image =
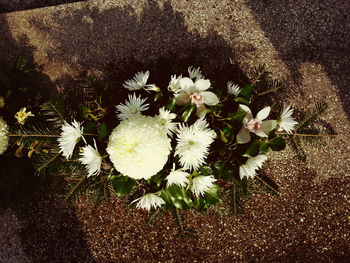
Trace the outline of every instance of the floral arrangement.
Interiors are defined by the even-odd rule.
[[[22,156],[24,151],[32,160],[39,174],[53,174],[62,175],[71,186],[65,200],[79,197],[81,193],[92,192],[105,196],[112,193],[125,198],[129,203],[141,209],[160,209],[165,211],[174,208],[181,210],[194,208],[200,210],[207,209],[222,201],[226,183],[233,185],[235,199],[239,193],[246,193],[250,181],[256,178],[270,189],[275,189],[257,174],[268,159],[269,151],[282,151],[286,145],[285,138],[290,138],[297,153],[300,149],[298,136],[303,135],[302,129],[324,110],[325,104],[318,105],[315,111],[305,115],[299,123],[293,118],[293,108],[279,104],[279,100],[267,100],[263,95],[270,95],[282,88],[281,82],[271,79],[263,68],[258,68],[255,72],[250,84],[241,87],[229,80],[226,87],[218,87],[203,75],[200,68],[189,67],[186,75],[171,75],[168,87],[159,88],[156,84],[148,84],[150,75],[149,71],[136,73],[132,79],[125,81],[123,88],[129,92],[127,99],[113,108],[104,107],[102,94],[80,106],[78,114],[65,111],[63,98],[54,99],[42,105],[40,111],[32,113],[23,108],[15,114],[18,123],[9,129],[6,123],[0,118],[0,154],[4,152],[8,146],[8,140],[13,145],[17,145],[16,155]],[[308,131],[314,135],[305,137],[319,139],[319,133]]]

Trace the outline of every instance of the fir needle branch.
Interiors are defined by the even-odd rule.
[[[56,138],[60,137],[60,135],[52,134],[8,134],[9,137],[23,137],[21,138],[26,137],[43,137],[52,138]]]
[[[57,153],[57,154],[43,165],[41,167],[37,168],[37,170],[39,173],[42,169],[46,167],[53,161],[62,153],[60,152]]]
[[[267,94],[275,92],[282,88],[281,84],[280,86],[278,86],[275,88],[256,94],[259,96],[262,96]]]
[[[177,220],[179,225],[180,231],[180,233],[184,233],[184,229],[185,231],[184,227],[180,213],[178,209],[179,208],[175,208],[175,212]]]
[[[296,132],[300,127],[301,127],[308,121],[321,113],[326,109],[328,105],[326,104],[323,105],[309,116],[300,122],[295,129]]]
[[[270,189],[272,190],[277,194],[279,194],[279,192],[277,191],[267,183],[261,178],[258,176],[254,176],[266,186]]]
[[[292,133],[292,134],[284,132],[277,132],[274,134],[279,135],[286,135],[293,136],[310,137],[334,137],[338,135],[335,134],[313,134],[297,133]]]
[[[233,202],[234,214],[237,214],[237,210],[236,197],[236,184],[233,184]]]
[[[48,101],[48,103],[57,114],[61,119],[63,122],[64,120],[64,119],[62,115],[61,114],[57,109],[51,102],[52,101]]]
[[[65,203],[68,199],[81,184],[86,178],[86,175],[84,176],[79,180],[77,184],[75,184],[71,190],[69,192],[64,199]]]

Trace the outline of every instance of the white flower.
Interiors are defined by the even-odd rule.
[[[6,150],[8,146],[8,128],[7,123],[2,119],[4,118],[0,117],[0,155],[4,153]]]
[[[170,112],[163,107],[159,109],[159,113],[158,117],[161,123],[167,130],[168,135],[170,135],[175,131],[178,124],[178,123],[171,122],[176,118],[176,114]]]
[[[83,136],[82,137],[83,131],[83,127],[80,127],[81,124],[75,120],[74,120],[72,124],[73,125],[71,125],[66,122],[62,125],[62,131],[59,138],[58,139],[60,150],[61,153],[62,151],[62,155],[68,159],[70,159],[73,153],[76,144],[78,140],[81,136],[85,142],[85,140]]]
[[[159,92],[160,90],[160,88],[154,84],[149,84],[145,86],[144,89],[149,92],[152,91]]]
[[[152,207],[154,208],[161,207],[164,203],[165,205],[165,201],[161,198],[155,193],[148,193],[141,197],[132,201],[132,203],[137,202],[136,207],[138,208],[145,209],[149,211],[150,211]]]
[[[93,175],[98,175],[100,172],[101,168],[102,158],[97,149],[96,142],[94,139],[94,144],[95,148],[91,147],[93,146],[88,145],[82,148],[82,151],[80,155],[83,157],[79,158],[79,160],[85,165],[88,171],[88,173],[87,177],[89,177]]]
[[[254,157],[249,157],[244,165],[240,165],[239,170],[239,174],[241,179],[243,179],[243,177],[251,178],[255,177],[256,173],[256,170],[261,168],[263,164],[267,159],[267,156],[265,155],[258,155]]]
[[[227,81],[227,86],[228,92],[229,94],[233,94],[236,98],[238,96],[242,89],[236,84],[232,84],[234,83],[230,81],[228,83]]]
[[[197,117],[202,118],[205,116],[207,111],[205,105],[215,105],[219,103],[218,97],[212,92],[206,90],[210,88],[211,85],[209,80],[203,79],[198,79],[194,82],[189,78],[185,77],[185,78],[180,79],[180,83],[181,89],[180,93],[175,95],[176,103],[178,105],[186,105],[190,100],[192,104],[197,106],[197,111],[196,113]]]
[[[204,78],[200,69],[200,67],[196,68],[192,66],[189,66],[188,69],[189,76],[191,79],[195,79],[197,80],[203,78]]]
[[[181,88],[180,84],[180,80],[182,77],[182,75],[181,75],[177,77],[176,75],[172,75],[171,78],[171,79],[168,86],[168,90],[174,93],[176,93],[180,92]]]
[[[16,120],[17,118],[18,123],[23,124],[24,124],[26,119],[31,116],[33,116],[35,115],[30,112],[32,111],[26,112],[26,107],[24,107],[19,110],[21,111],[18,111],[15,115]]]
[[[212,175],[208,176],[205,176],[201,175],[194,178],[193,177],[192,183],[191,190],[197,197],[205,195],[203,194],[212,187],[214,186],[213,184],[216,180]]]
[[[292,133],[292,129],[293,131],[296,124],[297,125],[299,123],[292,118],[293,110],[290,105],[286,107],[284,105],[282,113],[280,118],[278,121],[278,131],[282,131],[283,130],[287,132],[288,133]]]
[[[135,115],[125,120],[121,121],[119,125],[113,130],[109,138],[109,142],[106,150],[112,163],[119,172],[134,179],[148,179],[154,175],[162,169],[167,161],[171,148],[170,139],[167,135],[167,130],[158,119],[160,118],[141,115]]]
[[[251,138],[250,133],[251,132],[256,134],[257,136],[262,137],[268,137],[269,132],[275,128],[277,124],[276,120],[268,120],[264,121],[262,120],[266,119],[269,114],[271,109],[270,107],[266,107],[258,112],[255,118],[253,118],[251,111],[247,106],[240,104],[239,106],[242,110],[246,111],[246,115],[243,119],[243,125],[241,129],[237,135],[237,143],[242,144],[249,142]]]
[[[149,71],[143,72],[142,71],[137,73],[136,73],[133,79],[127,80],[123,85],[123,87],[131,91],[139,90],[145,87],[150,74]]]
[[[167,182],[167,187],[168,187],[174,184],[180,186],[178,187],[183,187],[189,184],[188,176],[190,175],[189,173],[182,171],[182,169],[175,170],[175,165],[174,163],[172,171],[170,173],[166,178]]]
[[[127,101],[126,99],[125,104],[120,104],[116,107],[119,112],[120,112],[118,115],[118,119],[123,120],[124,120],[131,117],[136,114],[140,114],[143,111],[147,110],[149,105],[150,104],[145,104],[143,103],[147,100],[146,99],[142,99],[141,96],[136,97],[136,96],[135,92],[133,95],[128,95],[129,100]]]
[[[196,120],[196,123],[188,127],[183,124],[178,128],[177,133],[177,144],[175,154],[179,156],[181,165],[183,166],[185,170],[198,169],[201,165],[205,163],[205,159],[209,153],[209,149],[210,145],[214,140],[216,133],[212,130],[208,128],[208,123],[204,120]]]

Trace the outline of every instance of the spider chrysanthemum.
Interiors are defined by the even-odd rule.
[[[134,75],[133,79],[127,80],[123,85],[123,87],[131,91],[139,90],[145,88],[149,77],[150,76],[150,72],[148,71],[144,72],[139,72]]]
[[[183,125],[179,126],[177,133],[177,144],[175,154],[180,157],[179,161],[185,170],[197,170],[201,165],[205,163],[205,159],[209,153],[209,148],[211,144],[216,136],[216,133],[212,130],[208,128],[208,123],[204,120],[199,119],[193,125],[189,126]]]
[[[208,176],[205,176],[202,175],[195,177],[192,182],[191,191],[198,197],[203,196],[205,192],[209,190],[210,188],[214,186],[214,184],[213,184],[216,180],[212,175]]]
[[[267,156],[265,155],[256,155],[258,156],[248,158],[245,164],[239,166],[239,174],[241,179],[243,179],[243,177],[252,178],[254,178],[256,174],[256,170],[260,169],[263,165],[263,163],[267,160]]]
[[[157,193],[149,193],[133,201],[132,202],[132,203],[137,202],[136,205],[136,207],[140,209],[144,209],[150,211],[152,207],[153,208],[161,207],[166,202],[160,197],[159,197]]]
[[[287,132],[288,133],[292,133],[292,131],[298,123],[298,122],[294,120],[292,116],[293,112],[293,110],[290,105],[286,107],[284,104],[280,119],[278,121],[278,131],[282,131],[283,130]]]
[[[80,152],[81,157],[79,159],[86,168],[88,170],[88,174],[87,177],[89,177],[93,175],[97,175],[100,173],[101,169],[102,158],[99,153],[97,149],[96,141],[94,141],[94,144],[95,148],[89,145],[86,146],[81,149],[81,154]]]
[[[171,148],[170,139],[167,135],[167,129],[165,128],[157,117],[144,116],[139,114],[122,121],[112,132],[109,138],[109,142],[106,150],[110,159],[117,170],[124,175],[136,179],[147,179],[153,176],[163,168],[168,159],[168,156]]]
[[[85,140],[83,136],[82,136],[83,132],[83,128],[80,123],[75,120],[72,123],[72,125],[66,122],[62,125],[62,131],[59,138],[58,139],[59,144],[60,152],[62,152],[62,155],[68,159],[70,159],[73,153],[76,144],[79,138],[81,137]]]
[[[133,95],[128,94],[128,100],[125,101],[125,104],[120,104],[116,107],[119,112],[118,114],[117,112],[118,119],[123,120],[127,119],[136,114],[140,114],[143,111],[147,110],[149,105],[150,104],[145,104],[146,99],[142,99],[141,96],[136,97],[136,96],[135,92]]]

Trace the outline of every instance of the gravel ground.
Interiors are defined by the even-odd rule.
[[[82,0],[0,0],[0,13],[14,12],[15,11],[31,9],[43,7],[69,3],[81,1],[84,1]]]
[[[120,200],[113,199],[96,206],[85,199],[68,208],[55,198],[44,201],[24,219],[21,233],[24,251],[35,262],[350,262],[350,256],[350,176],[350,167],[349,76],[349,47],[345,40],[350,38],[350,1],[268,1],[199,1],[106,1],[98,0],[87,3],[74,3],[66,10],[62,6],[30,12],[13,13],[0,18],[4,22],[0,32],[3,40],[12,42],[16,48],[32,55],[34,61],[42,67],[44,74],[58,86],[70,81],[71,76],[85,68],[100,73],[111,63],[115,65],[127,63],[133,58],[140,62],[146,62],[162,55],[185,56],[188,50],[204,49],[206,61],[212,61],[203,68],[207,71],[233,56],[246,75],[255,66],[263,63],[289,87],[298,91],[289,101],[296,109],[309,109],[316,101],[325,101],[330,106],[322,118],[323,122],[333,127],[339,135],[325,147],[318,149],[307,146],[308,163],[304,164],[295,159],[289,148],[281,154],[272,154],[270,164],[265,170],[268,176],[278,184],[280,194],[272,196],[267,194],[255,196],[247,203],[244,216],[220,217],[213,212],[202,214],[195,212],[184,212],[185,223],[197,232],[196,238],[186,235],[181,239],[176,237],[176,228],[171,214],[163,214],[150,229],[145,223],[147,212],[135,211],[130,215]],[[11,49],[0,42],[0,51],[11,57]]]

